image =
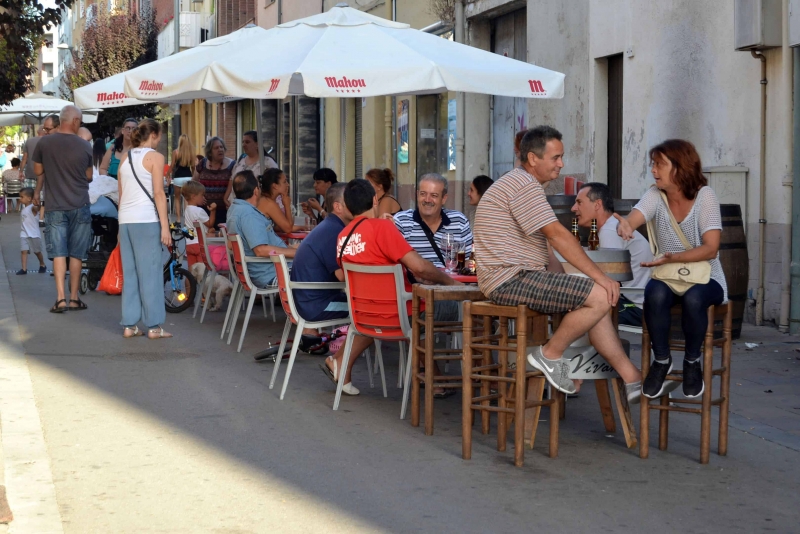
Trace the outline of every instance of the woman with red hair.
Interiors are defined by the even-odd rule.
[[[669,340],[671,318],[670,309],[675,303],[682,302],[682,328],[685,338],[685,354],[683,364],[683,391],[686,397],[695,398],[702,395],[704,388],[700,357],[702,344],[708,324],[707,313],[708,306],[721,304],[727,300],[727,288],[724,274],[718,256],[722,226],[719,201],[703,175],[700,157],[692,143],[672,138],[650,149],[651,171],[656,183],[645,193],[626,219],[614,214],[619,219],[618,232],[624,239],[630,239],[634,230],[646,222],[652,221],[650,239],[654,239],[660,254],[652,262],[642,263],[643,267],[655,267],[671,263],[710,262],[710,281],[704,284],[696,283],[680,296],[663,280],[651,279],[645,289],[644,318],[651,337],[654,361],[642,385],[642,394],[650,398],[656,398],[670,391],[664,379],[672,369]],[[678,234],[672,222],[673,217],[683,237]]]

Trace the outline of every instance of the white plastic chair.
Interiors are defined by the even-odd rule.
[[[404,273],[401,265],[371,266],[343,262],[348,305],[351,320],[345,345],[344,356],[333,407],[334,411],[338,409],[344,383],[344,378],[349,362],[353,336],[357,334],[383,341],[409,341],[404,376],[403,397],[400,416],[402,420],[405,416],[408,401],[411,370],[411,327],[406,306],[412,297],[411,293],[405,291]],[[377,362],[382,366],[379,345],[376,351]]]
[[[203,323],[205,315],[209,305],[211,292],[215,278],[217,274],[223,274],[229,276],[229,271],[218,271],[210,255],[209,248],[209,244],[225,244],[224,237],[214,238],[210,238],[205,235],[205,227],[198,222],[194,222],[194,228],[199,244],[203,246],[205,271],[198,286],[198,293],[201,297],[196,299],[193,315],[193,319],[197,315],[200,303],[204,299],[203,309],[199,323]],[[233,293],[230,294],[232,299]]]
[[[229,270],[229,272],[233,285],[226,314],[221,332],[220,339],[224,339],[226,334],[232,331],[235,324],[232,320],[234,307],[238,305],[240,309],[244,309],[244,299],[239,297],[241,286],[238,276],[236,276],[233,270]],[[233,258],[232,249],[227,237],[228,236],[226,228],[221,226],[220,231],[224,243],[229,266],[233,266]],[[269,294],[273,321],[276,321],[275,317],[274,304],[272,300],[273,294]],[[264,317],[267,317],[266,304],[262,296],[262,305],[264,313]],[[230,344],[230,337],[227,342]]]
[[[287,389],[291,373],[298,351],[300,338],[304,328],[317,329],[345,325],[350,323],[349,317],[314,322],[306,321],[298,312],[294,300],[293,291],[297,289],[307,290],[338,289],[345,289],[345,284],[341,282],[291,282],[289,270],[285,255],[278,255],[271,258],[276,268],[280,301],[287,317],[278,352],[275,362],[269,388],[273,388],[277,378],[284,350],[293,324],[297,325],[293,342],[289,361],[279,399],[283,400]],[[385,381],[384,383],[384,396],[386,396]]]
[[[236,298],[229,306],[229,312],[236,311],[230,322],[230,329],[227,343],[230,344],[241,309],[241,305],[247,292],[249,297],[237,351],[241,353],[241,349],[254,303],[258,296],[273,295],[278,293],[278,287],[259,288],[252,283],[248,269],[248,264],[263,263],[273,263],[270,258],[249,257],[245,255],[243,243],[238,235],[228,234],[227,238],[233,258],[232,266],[239,282],[239,288]],[[273,310],[273,321],[274,319],[274,308]]]

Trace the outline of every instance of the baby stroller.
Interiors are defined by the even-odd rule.
[[[117,245],[119,226],[117,218],[96,215],[92,215],[92,229],[93,237],[87,260],[83,261],[82,266],[83,270],[80,283],[80,293],[84,294],[89,290],[95,291],[107,265],[111,253]]]

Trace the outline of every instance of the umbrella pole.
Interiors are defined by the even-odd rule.
[[[263,119],[262,113],[263,109],[263,103],[261,99],[256,99],[256,112],[257,114],[256,119],[259,143],[259,167],[261,170],[262,175],[265,168],[264,144]]]
[[[346,141],[346,119],[347,117],[346,98],[340,98],[340,174],[341,180],[346,182],[348,180],[345,178],[346,170],[346,148],[347,150]]]

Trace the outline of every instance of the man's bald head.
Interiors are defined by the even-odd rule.
[[[77,134],[80,127],[80,123],[82,119],[82,111],[77,107],[73,105],[66,105],[61,111],[59,116],[62,130]]]
[[[93,138],[91,132],[85,127],[80,127],[78,130],[77,135],[83,139],[91,143]]]

